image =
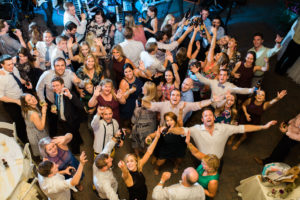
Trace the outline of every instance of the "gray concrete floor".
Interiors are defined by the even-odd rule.
[[[223,171],[220,177],[218,193],[214,200],[228,200],[239,199],[234,188],[239,185],[239,181],[253,175],[261,173],[262,167],[255,163],[252,156],[257,156],[262,158],[269,155],[281,137],[281,134],[278,130],[278,125],[271,128],[271,129],[251,134],[249,138],[243,143],[237,151],[232,151],[231,147],[227,146],[223,157],[224,161]],[[257,0],[253,0],[245,6],[238,6],[233,9],[233,14],[228,29],[230,35],[236,36],[239,44],[239,49],[244,57],[246,51],[252,46],[252,34],[259,31],[265,34],[265,46],[269,47],[273,47],[276,34],[277,23],[274,16],[279,14],[278,4],[272,0],[267,0],[261,1]],[[271,60],[271,67],[270,71],[266,73],[263,85],[263,89],[265,89],[267,100],[273,98],[279,90],[288,89],[288,95],[281,101],[265,112],[262,118],[262,123],[275,119],[275,120],[282,121],[290,119],[300,112],[300,86],[295,84],[289,77],[279,76],[273,72],[276,57]],[[83,181],[84,191],[74,194],[74,198],[79,200],[84,199],[97,199],[97,195],[92,191],[92,172],[93,152],[92,147],[93,141],[92,136],[88,131],[86,122],[81,124],[80,132],[85,144],[81,146],[81,150],[86,152],[89,161],[84,170],[86,176]],[[127,139],[124,146],[120,149],[118,149],[113,162],[115,175],[119,181],[119,194],[121,199],[127,199],[128,195],[126,187],[121,178],[121,173],[117,166],[118,161],[123,158],[126,153],[132,152],[129,139]],[[143,172],[146,177],[148,189],[148,199],[151,199],[152,188],[159,182],[160,176],[153,175],[153,167],[149,161],[144,168]],[[180,180],[181,174],[184,168],[192,165],[191,156],[188,152],[178,174],[172,174],[171,178],[166,184],[166,186],[176,183]],[[285,162],[292,166],[300,162],[300,157],[300,144],[291,151]],[[200,123],[200,112],[195,112],[188,125],[189,126]],[[1,104],[0,109],[0,121],[11,121]],[[162,169],[162,171],[172,170],[173,164],[169,161]],[[172,5],[170,12],[174,13],[178,13],[178,6]],[[193,5],[186,2],[184,4],[185,10]],[[221,15],[225,17],[226,12]]]

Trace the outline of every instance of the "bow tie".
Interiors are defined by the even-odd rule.
[[[113,122],[112,121],[106,124],[108,125],[112,124],[113,126]]]
[[[218,83],[218,87],[220,87],[224,89],[226,87],[223,85],[224,84]]]

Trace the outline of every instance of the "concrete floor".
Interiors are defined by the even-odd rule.
[[[262,167],[255,163],[252,156],[257,156],[262,158],[269,155],[281,137],[281,133],[277,130],[279,126],[275,126],[270,129],[252,134],[240,147],[237,151],[232,151],[230,147],[226,147],[224,155],[224,164],[223,171],[220,177],[219,188],[215,200],[227,200],[240,199],[235,191],[235,187],[239,185],[239,181],[253,175],[261,173]],[[239,44],[239,49],[243,56],[248,49],[252,46],[252,34],[259,31],[265,34],[265,46],[272,47],[275,40],[277,23],[274,16],[279,14],[278,4],[272,0],[253,0],[244,6],[238,6],[233,9],[233,14],[228,29],[230,35],[236,36]],[[295,84],[289,77],[279,76],[273,72],[276,61],[274,57],[271,61],[271,69],[266,74],[263,85],[266,92],[266,100],[274,98],[278,91],[284,89],[288,89],[288,95],[281,101],[265,112],[262,118],[262,123],[275,119],[279,121],[287,120],[293,117],[300,112],[300,86]],[[81,134],[85,143],[80,149],[86,152],[89,161],[84,170],[86,176],[83,181],[84,191],[74,194],[74,198],[79,200],[84,199],[97,199],[97,195],[92,189],[92,172],[93,152],[92,148],[93,140],[91,135],[87,130],[87,122],[81,124]],[[127,199],[128,195],[126,187],[120,176],[121,174],[117,166],[118,161],[123,158],[126,153],[132,152],[129,139],[127,139],[123,148],[118,149],[113,162],[115,175],[119,181],[119,194],[121,199]],[[153,175],[153,168],[149,161],[143,171],[146,178],[148,189],[148,199],[151,199],[152,188],[159,182],[160,176]],[[190,153],[187,153],[184,163],[182,165],[178,174],[172,174],[171,178],[166,184],[166,186],[176,183],[180,180],[181,174],[184,168],[192,165]],[[292,166],[300,162],[299,146],[298,144],[290,153],[285,162]],[[189,126],[200,123],[200,112],[195,112],[188,125]],[[9,121],[8,113],[5,113],[1,103],[0,110],[0,121]],[[162,168],[162,171],[168,170],[172,170],[173,163],[169,162]],[[178,13],[178,6],[173,4],[169,12]],[[185,1],[184,6],[185,10],[193,5]],[[225,12],[221,17],[225,17]],[[61,30],[61,26],[57,29]]]

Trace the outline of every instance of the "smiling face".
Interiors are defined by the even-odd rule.
[[[253,39],[253,44],[255,48],[257,48],[261,47],[262,44],[264,40],[260,37],[262,36],[255,36]]]
[[[202,17],[203,21],[204,21],[208,18],[209,14],[209,11],[205,10],[201,10],[203,11],[200,13]]]
[[[88,59],[86,61],[86,68],[89,70],[94,69],[95,65],[95,61],[93,57],[88,57]]]
[[[205,126],[206,127],[212,127],[214,124],[214,120],[215,120],[213,112],[210,110],[205,110],[202,114],[202,119],[203,123]]]
[[[21,64],[23,64],[28,62],[28,57],[21,53],[20,52],[18,56],[19,56],[20,65]]]
[[[59,167],[58,164],[57,164],[53,162],[53,165],[50,172],[51,172],[51,175],[53,175],[57,174],[59,170],[58,167]]]
[[[5,69],[3,70],[5,70],[9,72],[13,72],[14,65],[12,59],[8,59],[10,60],[5,60],[3,64],[0,65]]]
[[[113,158],[111,158],[110,156],[105,160],[107,169],[109,169],[113,166],[112,165]]]
[[[253,65],[252,64],[254,60],[254,56],[250,53],[247,54],[245,59],[247,64],[249,65]]]
[[[51,157],[53,157],[57,156],[58,151],[57,148],[56,144],[52,142],[48,144],[45,146],[46,153]]]
[[[181,99],[181,95],[180,91],[176,90],[172,90],[170,98],[170,102],[173,106],[178,105]]]
[[[108,83],[104,84],[101,88],[101,90],[104,95],[108,95],[111,94],[112,88],[112,83]]]
[[[57,47],[61,50],[63,50],[67,48],[67,41],[63,40],[62,40],[58,43]]]
[[[232,107],[235,102],[235,97],[233,95],[229,95],[226,99],[225,107],[230,108]]]
[[[168,20],[167,24],[174,25],[175,23],[175,19],[176,18],[172,17]]]
[[[185,92],[193,88],[193,80],[191,78],[187,78],[183,81],[182,86],[182,90],[181,88],[182,92]]]
[[[228,43],[228,47],[231,48],[235,48],[237,46],[237,42],[236,41],[234,38],[231,38]]]
[[[62,76],[64,74],[66,67],[65,62],[62,60],[57,60],[54,64],[55,73],[59,76]]]
[[[103,19],[101,15],[95,15],[95,19],[96,23],[100,25],[101,24],[103,23]]]
[[[25,101],[29,106],[34,107],[36,106],[38,102],[37,101],[37,100],[33,95],[29,94],[28,93],[25,97]]]
[[[104,120],[108,123],[110,123],[112,120],[113,113],[111,109],[111,108],[106,107],[104,110],[103,115],[104,116],[102,116]]]
[[[61,94],[63,92],[64,84],[62,84],[58,81],[54,81],[51,83],[53,92],[55,92],[57,94]]]
[[[129,80],[132,80],[134,76],[133,71],[130,67],[127,67],[124,71],[125,78]]]
[[[222,69],[219,73],[218,77],[219,81],[219,83],[224,84],[226,81],[227,83],[228,77],[228,72],[223,70]]]
[[[93,94],[94,88],[93,84],[90,83],[85,85],[85,89],[88,93]]]
[[[43,41],[48,45],[50,45],[52,42],[53,38],[51,34],[52,33],[45,32],[43,35]]]
[[[90,50],[88,45],[82,45],[81,48],[81,52],[83,56],[87,56]]]
[[[126,165],[128,169],[128,170],[133,171],[133,172],[137,170],[137,162],[134,156],[133,155],[129,155],[125,160]]]
[[[120,58],[121,58],[121,54],[117,49],[113,49],[112,52],[113,57],[117,60]]]
[[[71,6],[68,8],[68,12],[73,16],[75,16],[76,12],[75,6]]]
[[[256,101],[260,102],[264,102],[265,100],[265,92],[262,90],[257,90],[255,98]]]
[[[166,83],[172,84],[174,78],[173,73],[169,70],[165,72],[165,75]]]
[[[212,25],[217,28],[220,27],[221,23],[222,22],[218,19],[214,19],[212,22]]]

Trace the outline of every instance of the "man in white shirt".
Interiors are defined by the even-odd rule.
[[[24,85],[29,89],[32,87],[26,86],[25,81],[21,79],[18,69],[14,66],[12,57],[6,54],[0,57],[0,62],[2,69],[0,69],[0,100],[3,104],[4,108],[10,116],[12,120],[16,123],[16,128],[18,136],[24,143],[28,142],[25,123],[21,111],[21,105],[20,98],[23,93]]]
[[[118,184],[118,183],[115,177],[114,177],[112,169],[111,170],[113,160],[110,156],[111,152],[118,140],[117,138],[120,137],[120,131],[118,131],[114,136],[105,146],[105,147],[101,153],[96,156],[93,166],[93,184],[94,184],[99,195],[102,199],[118,200],[119,199],[117,194]]]
[[[40,64],[40,68],[44,70],[49,69],[50,69],[51,65],[50,61],[52,53],[56,46],[52,41],[53,41],[53,37],[51,32],[48,30],[46,30],[43,34],[43,41],[38,41],[36,45],[37,50],[39,53]]]
[[[212,92],[211,93],[212,98],[215,95],[220,96],[224,95],[224,97],[227,92],[238,94],[251,94],[254,92],[255,88],[240,88],[229,82],[227,82],[229,76],[228,75],[228,71],[224,69],[220,69],[218,77],[218,79],[209,79],[205,77],[199,73],[199,69],[200,68],[195,65],[190,66],[190,71],[194,73],[199,80],[201,82],[205,84],[210,86]],[[216,104],[212,104],[212,106],[216,107],[220,107],[224,104],[226,100],[219,102]]]
[[[83,171],[83,167],[87,161],[86,156],[84,152],[82,152],[80,156],[80,163],[77,169],[75,174],[72,178],[65,180],[65,177],[59,173],[58,172],[58,166],[57,164],[50,161],[44,161],[38,165],[38,179],[41,190],[45,193],[49,200],[70,200],[71,198],[71,194],[70,189],[71,189],[77,193],[77,189],[74,187],[79,184],[81,176]],[[69,175],[70,173],[70,169],[73,167],[69,167]]]
[[[177,184],[172,185],[168,187],[163,187],[164,183],[171,177],[171,173],[169,172],[164,172],[161,177],[161,179],[157,186],[153,189],[152,198],[155,200],[205,200],[205,193],[203,187],[197,183],[199,175],[195,169],[191,167],[187,167],[184,171],[181,178],[182,178],[180,182]]]
[[[253,37],[253,47],[247,51],[254,51],[256,54],[256,60],[255,65],[260,66],[265,66],[266,63],[265,63],[264,59],[265,57],[269,58],[278,53],[281,48],[281,42],[283,38],[281,37],[277,34],[275,41],[276,43],[274,47],[272,48],[268,48],[264,46],[263,45],[264,38],[262,33],[255,33]],[[257,82],[262,80],[263,79],[264,71],[256,70],[258,71],[254,72],[254,76],[252,80],[252,86],[255,86]]]
[[[277,123],[277,121],[271,121],[264,125],[230,125],[226,124],[214,123],[215,119],[214,114],[212,108],[207,107],[203,109],[202,116],[203,125],[195,125],[189,128],[183,128],[179,127],[175,128],[170,128],[168,132],[175,134],[182,135],[187,135],[189,130],[191,135],[199,151],[205,154],[215,154],[218,158],[222,158],[227,140],[231,135],[239,133],[252,132],[268,129],[269,128]]]
[[[66,66],[70,66],[71,64],[71,60],[69,59],[68,52],[67,44],[68,38],[65,36],[59,36],[57,37],[56,38],[56,43],[57,45],[53,50],[51,54],[51,69],[54,69],[54,62],[58,57],[65,59],[66,63]]]
[[[81,22],[79,19],[76,15],[76,12],[74,4],[71,2],[66,2],[64,5],[65,12],[64,15],[64,27],[68,21],[71,21],[77,25],[77,29],[78,39],[79,39],[78,41],[79,43],[81,39],[83,39],[86,29],[87,22],[86,17],[86,16],[83,12],[81,15]]]
[[[133,37],[133,31],[131,27],[125,27],[124,32],[124,34],[125,40],[119,44],[121,46],[124,53],[127,58],[132,61],[135,66],[139,66],[140,55],[143,50],[144,52],[144,47],[142,42],[134,40]]]

